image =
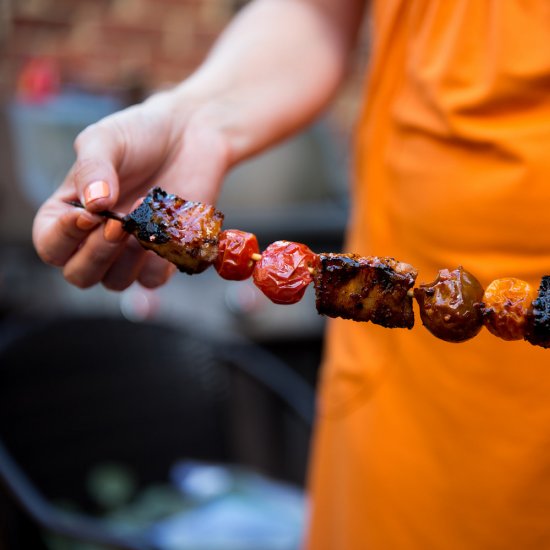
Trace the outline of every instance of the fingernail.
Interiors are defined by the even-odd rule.
[[[100,221],[99,219],[92,219],[85,214],[81,214],[76,221],[76,226],[80,229],[84,231],[88,231],[99,225]]]
[[[105,240],[113,243],[120,242],[127,234],[123,229],[121,223],[115,220],[109,219],[106,223],[104,229],[104,236]]]
[[[98,180],[91,183],[85,188],[84,193],[84,202],[86,206],[93,202],[101,199],[109,197],[110,191],[107,182],[102,180]]]

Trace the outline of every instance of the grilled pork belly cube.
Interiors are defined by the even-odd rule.
[[[414,314],[412,304],[412,297],[408,292],[413,286],[418,272],[408,264],[399,262],[392,258],[376,257],[363,257],[353,254],[344,254],[324,253],[319,255],[320,266],[314,275],[314,283],[318,313],[332,317],[340,317],[357,321],[367,321],[389,328],[412,328],[414,324]]]
[[[223,214],[212,206],[198,202],[187,201],[173,194],[169,194],[158,187],[154,187],[138,207],[123,218],[123,228],[128,232],[133,234],[144,248],[152,250],[160,256],[176,265],[179,270],[188,274],[200,273],[214,263],[218,254],[218,238],[224,218]]]

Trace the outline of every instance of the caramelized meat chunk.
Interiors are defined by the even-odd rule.
[[[544,276],[541,281],[536,299],[532,303],[532,308],[529,314],[527,323],[526,340],[532,344],[546,348],[550,348],[550,276]]]
[[[408,264],[399,262],[392,258],[376,257],[363,257],[353,254],[344,254],[324,253],[319,255],[320,263],[314,275],[314,283],[318,313],[332,317],[340,317],[357,321],[368,321],[389,328],[412,328],[414,324],[414,316],[411,297],[408,292],[413,286],[418,272]]]
[[[223,214],[210,205],[185,200],[173,194],[169,194],[157,187],[150,191],[139,207],[123,218],[123,228],[134,235],[144,248],[152,250],[160,256],[176,265],[179,270],[188,274],[200,273],[214,263],[218,255],[218,240],[223,221]]]

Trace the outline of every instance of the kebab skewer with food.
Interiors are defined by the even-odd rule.
[[[532,344],[546,348],[550,347],[550,276],[543,276],[538,290],[522,280],[510,277],[495,280],[484,289],[476,278],[461,266],[454,270],[442,269],[434,281],[414,287],[418,271],[409,264],[387,257],[362,257],[355,254],[335,253],[315,253],[304,244],[281,240],[271,244],[261,253],[255,234],[234,229],[222,230],[224,215],[212,205],[186,200],[155,186],[138,206],[126,216],[107,211],[100,214],[121,222],[123,229],[134,236],[142,246],[171,262],[181,271],[188,274],[198,274],[213,265],[220,276],[229,280],[242,280],[252,277],[255,284],[270,300],[278,304],[291,304],[300,301],[310,283],[314,285],[317,312],[322,315],[372,323],[388,328],[412,328],[414,324],[413,297],[418,304],[422,323],[435,337],[450,342],[463,342],[476,336],[484,326],[494,335],[505,340],[525,340]],[[83,206],[77,202],[71,202],[75,206]]]

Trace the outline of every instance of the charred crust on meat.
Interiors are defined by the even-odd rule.
[[[153,201],[158,202],[159,193],[162,197],[166,197],[166,193],[156,187],[152,192],[152,196],[147,196],[143,202],[138,207],[123,218],[122,224],[124,230],[135,235],[139,241],[153,241],[158,244],[167,243],[170,239],[169,235],[166,233],[164,221],[160,220],[153,207],[152,208]]]
[[[414,284],[417,274],[416,270],[410,265],[399,262],[392,258],[370,257],[363,257],[353,254],[319,253],[320,266],[314,276],[314,283],[317,309],[320,314],[332,317],[338,317],[359,321],[369,321],[387,328],[412,328],[414,324],[414,315],[412,307],[412,297],[407,294]]]
[[[529,343],[546,348],[550,348],[550,276],[543,276],[539,288],[537,297],[532,303],[532,307],[527,319],[527,330],[525,338]]]
[[[182,272],[189,274],[200,273],[214,263],[218,253],[218,241],[223,221],[223,214],[212,206],[198,202],[187,201],[156,186],[148,194],[140,205],[122,219],[123,228],[134,235],[143,247],[156,253],[174,264]]]

